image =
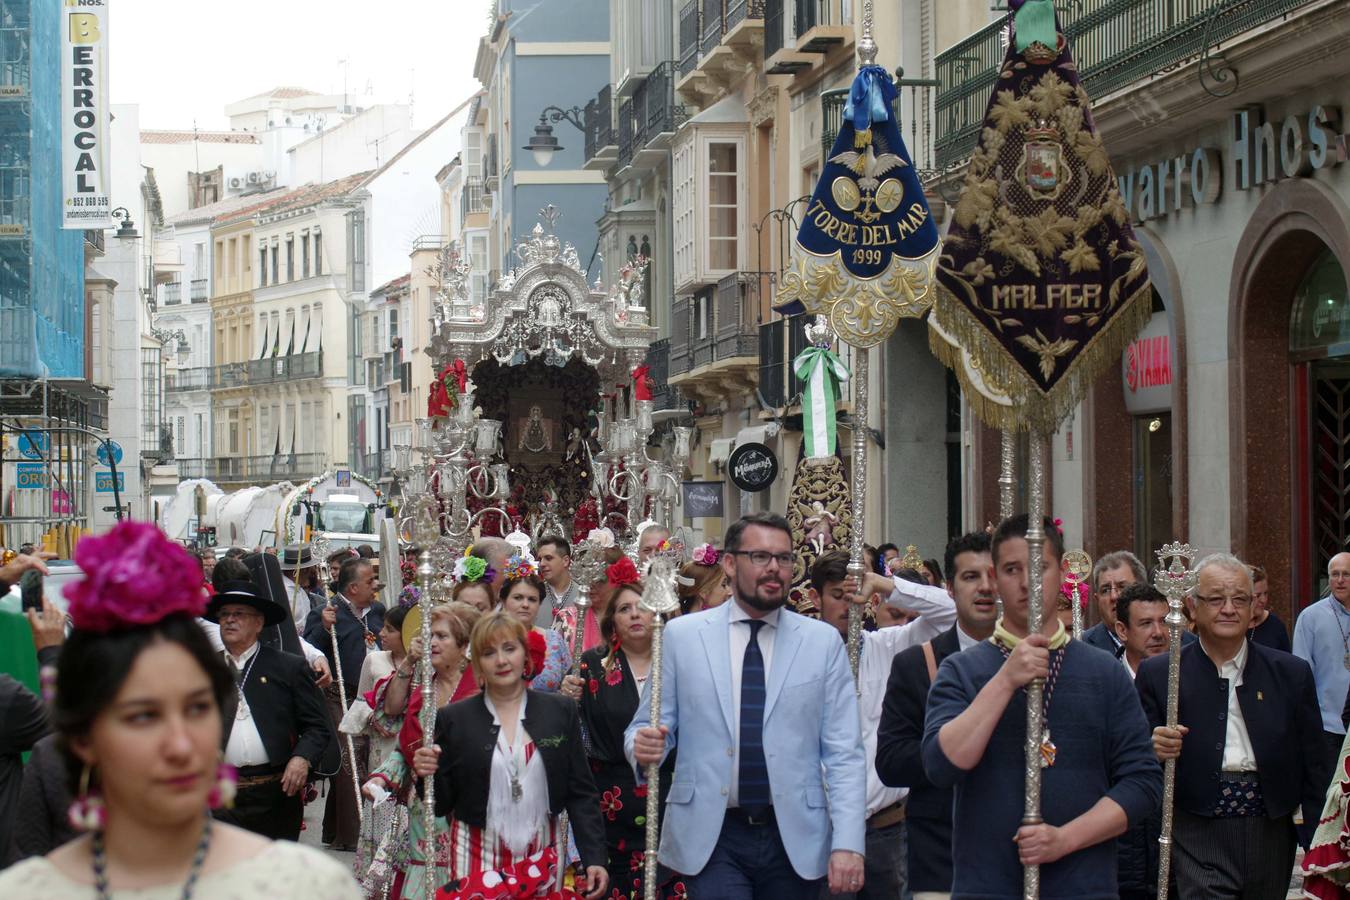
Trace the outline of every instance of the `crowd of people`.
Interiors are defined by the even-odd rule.
[[[1046,518],[1041,572],[1031,573],[1026,515],[951,540],[942,559],[916,560],[889,543],[870,549],[860,578],[840,550],[822,553],[807,574],[810,616],[788,604],[797,559],[786,519],[757,513],[731,524],[722,543],[682,553],[658,525],[642,531],[631,559],[604,528],[588,536],[604,554],[604,576],[588,586],[575,583],[569,541],[547,536],[527,550],[493,537],[477,541],[455,567],[451,597],[432,606],[425,646],[416,588],[386,610],[374,555],[342,551],[323,561],[299,545],[278,553],[191,554],[145,524],[125,523],[76,549],[86,580],[68,590],[68,619],[49,603],[27,615],[40,676],[35,685],[0,676],[0,861],[0,897],[321,897],[325,898],[634,897],[643,895],[649,791],[659,792],[658,890],[663,899],[1021,897],[1024,866],[1039,865],[1042,898],[1156,897],[1164,762],[1177,762],[1170,893],[1183,898],[1284,898],[1301,844],[1307,897],[1349,896],[1350,552],[1331,559],[1328,596],[1302,611],[1292,635],[1270,608],[1265,571],[1221,552],[1199,560],[1181,634],[1178,724],[1167,724],[1169,605],[1131,552],[1102,554],[1083,586],[1065,578],[1062,532]],[[657,553],[682,557],[657,672],[653,614],[643,606],[645,564]],[[1026,820],[1027,689],[1042,683],[1040,821]],[[354,871],[299,841],[307,803],[325,794],[321,842],[356,854]],[[1074,640],[1072,606],[1095,600],[1096,623]],[[1028,583],[1040,577],[1047,615],[1032,631]],[[0,587],[43,561],[25,554],[0,567]],[[853,607],[868,620],[855,656],[847,645]],[[657,677],[663,686],[659,710],[649,700]]]

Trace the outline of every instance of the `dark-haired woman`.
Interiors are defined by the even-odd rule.
[[[527,647],[531,662],[531,689],[543,692],[557,692],[572,666],[573,658],[568,642],[562,633],[553,629],[544,629],[534,624],[543,600],[545,589],[544,583],[534,572],[532,564],[514,556],[507,564],[507,578],[500,590],[501,610],[524,624],[528,632]]]
[[[562,693],[579,700],[582,725],[587,738],[587,753],[600,797],[600,808],[605,824],[611,897],[642,897],[647,801],[647,784],[638,785],[633,768],[624,755],[624,733],[638,707],[640,697],[650,675],[653,615],[640,607],[642,586],[638,581],[617,586],[600,625],[607,644],[588,650],[582,657],[580,679],[569,678]],[[672,752],[661,769],[662,799],[676,760]],[[663,887],[663,896],[682,897],[683,886],[678,881]]]
[[[235,683],[194,619],[204,611],[205,596],[197,563],[150,524],[126,522],[101,538],[85,538],[75,553],[86,579],[67,590],[74,629],[62,653],[53,714],[62,750],[77,794],[70,816],[91,833],[0,873],[0,897],[70,900],[191,896],[197,900],[258,896],[353,900],[360,895],[346,869],[320,852],[288,841],[274,842],[211,819],[208,809],[227,799],[234,785],[221,765],[222,708]]]

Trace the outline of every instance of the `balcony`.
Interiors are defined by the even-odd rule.
[[[715,287],[702,290],[693,300],[692,315],[687,316],[691,365],[689,372],[674,374],[674,352],[678,334],[676,327],[672,327],[672,370],[667,382],[673,387],[677,386],[685,395],[714,402],[740,396],[755,387],[759,376],[759,315],[757,295],[742,278],[742,273],[733,273],[723,278]],[[681,314],[677,300],[676,315]]]
[[[497,134],[488,134],[483,157],[484,175],[484,193],[493,193],[499,189],[499,174],[497,144]]]
[[[620,101],[618,107],[618,122],[617,133],[618,150],[615,162],[615,168],[621,170],[627,167],[631,162],[633,153],[634,131],[634,123],[632,111],[633,103],[632,98],[627,98]]]
[[[595,99],[589,102],[585,108],[583,121],[585,125],[585,161],[582,168],[604,171],[614,163],[618,153],[617,139],[614,127],[614,109],[611,86],[605,85]]]
[[[247,483],[266,484],[284,480],[298,482],[306,480],[324,471],[326,466],[326,456],[320,453],[293,453],[261,456],[230,456],[215,458],[193,458],[177,460],[179,480],[196,479],[208,479],[217,483]]]
[[[759,326],[759,375],[758,388],[760,395],[769,406],[780,409],[786,406],[787,401],[786,390],[788,367],[784,334],[785,320],[781,319],[765,323]]]
[[[682,8],[680,17],[678,75],[676,87],[680,94],[696,102],[710,100],[724,93],[736,82],[745,77],[746,67],[759,61],[759,45],[764,41],[765,0],[692,0]]]
[[[1160,3],[1155,0],[1101,0],[1084,8],[1068,4],[1059,11],[1061,28],[1073,49],[1076,64],[1087,93],[1096,100],[1155,74],[1180,67],[1203,52],[1309,5],[1307,0],[1192,0],[1182,3]],[[967,159],[980,131],[989,96],[1004,58],[1003,23],[1000,19],[936,56],[935,71],[939,84],[936,101],[936,166],[941,167]]]
[[[690,333],[692,305],[689,297],[679,297],[674,300],[672,310],[671,334],[669,345],[666,379],[668,383],[672,379],[686,374],[692,367],[692,359],[690,341]]]
[[[189,283],[189,297],[191,303],[203,303],[208,302],[208,279],[204,278],[193,279]]]
[[[842,0],[795,0],[795,31],[798,51],[823,54],[853,47],[854,31],[851,5]]]
[[[181,282],[175,281],[163,285],[163,302],[165,306],[181,305],[182,299]]]
[[[213,385],[212,376],[213,370],[210,366],[179,369],[165,374],[165,390],[170,393],[203,390],[209,390]]]
[[[388,455],[382,450],[377,450],[357,457],[357,472],[367,478],[378,480],[390,474],[388,465],[389,459]]]
[[[816,64],[818,57],[787,46],[787,35],[792,19],[792,0],[764,0],[764,29],[763,48],[766,74],[780,74],[794,75],[810,69]]]
[[[479,176],[467,178],[463,185],[461,195],[461,212],[462,220],[466,220],[471,215],[487,212],[488,207],[484,190],[483,178]]]
[[[922,181],[938,173],[934,166],[933,129],[935,89],[938,83],[936,79],[907,79],[902,77],[896,81],[898,92],[893,109],[899,129]],[[843,120],[843,111],[848,99],[847,88],[821,92],[822,114],[822,155],[828,156],[834,144]]]
[[[322,351],[273,357],[241,363],[222,364],[211,368],[209,387],[214,390],[223,390],[304,379],[323,377]]]
[[[101,255],[106,252],[106,239],[105,232],[100,229],[85,229],[84,234],[85,242]]]
[[[640,169],[651,169],[663,162],[674,134],[688,117],[684,106],[676,102],[675,85],[675,62],[665,61],[658,65],[634,92],[631,107],[633,137],[631,165]]]
[[[678,390],[669,386],[670,339],[662,339],[653,342],[649,347],[645,362],[648,367],[652,393],[653,407],[654,411],[685,411],[685,404]]]

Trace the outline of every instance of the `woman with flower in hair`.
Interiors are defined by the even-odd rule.
[[[423,706],[420,675],[421,638],[414,638],[410,643],[408,658],[396,669],[383,697],[386,716],[396,711],[403,717],[395,750],[386,756],[363,787],[363,794],[374,802],[391,793],[397,801],[391,826],[376,836],[380,843],[362,881],[369,897],[389,897],[398,900],[425,900],[423,870],[434,844],[439,884],[445,881],[444,871],[450,862],[445,855],[445,821],[438,819],[434,840],[427,839],[422,802],[413,789],[411,760],[424,741],[419,714]],[[454,602],[434,606],[431,613],[433,688],[437,710],[478,693],[479,686],[468,666],[469,637],[481,614],[468,604]]]
[[[539,628],[535,623],[544,596],[545,584],[537,574],[532,559],[517,554],[509,559],[505,567],[505,578],[500,591],[501,610],[520,621],[527,630],[527,652],[526,677],[532,690],[557,693],[574,660],[569,645],[563,634],[556,630]]]
[[[66,591],[74,629],[61,655],[52,717],[76,798],[70,812],[72,822],[88,834],[0,873],[0,897],[81,900],[88,898],[181,896],[204,900],[251,896],[353,900],[361,895],[344,867],[319,851],[288,841],[273,841],[212,819],[209,810],[233,799],[234,773],[222,763],[222,708],[237,689],[221,655],[214,651],[195,618],[205,613],[206,598],[197,564],[185,550],[147,523],[123,522],[105,536],[83,539],[75,553],[86,578]]]
[[[720,554],[711,544],[705,543],[696,548],[691,561],[685,564],[679,571],[677,592],[679,597],[681,614],[688,614],[719,606],[731,597],[731,582],[719,564]]]
[[[633,569],[632,578],[614,588],[613,598],[600,619],[605,643],[583,653],[579,677],[569,677],[561,693],[578,700],[583,731],[587,738],[587,753],[600,797],[600,808],[605,824],[611,897],[642,897],[647,785],[638,785],[633,768],[624,755],[624,731],[632,720],[651,670],[653,614],[641,608],[642,586]],[[671,753],[661,768],[662,799],[675,763],[675,753]],[[676,885],[668,885],[662,896],[679,896]]]
[[[609,545],[601,543],[603,559],[606,565],[604,576],[590,585],[589,596],[590,604],[583,623],[583,650],[603,645],[604,641],[600,627],[600,621],[610,602],[617,585],[638,579],[636,566],[613,541],[612,533],[607,529],[596,529],[590,539],[594,540],[596,533],[608,535]],[[573,648],[578,607],[572,606],[556,611],[555,627],[563,636],[567,645]]]
[[[452,595],[453,600],[466,603],[485,613],[490,611],[494,603],[492,584],[497,574],[484,558],[469,555],[457,561],[453,572],[456,583]]]

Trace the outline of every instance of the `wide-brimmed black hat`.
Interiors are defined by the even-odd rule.
[[[276,626],[287,620],[286,610],[277,604],[258,595],[255,585],[250,581],[233,581],[223,583],[220,590],[213,595],[208,604],[204,617],[208,621],[219,624],[219,611],[226,605],[244,605],[254,608],[264,616],[264,626]]]
[[[313,560],[310,546],[306,544],[295,544],[287,546],[284,550],[282,562],[283,568],[287,570],[301,569],[318,565]]]

